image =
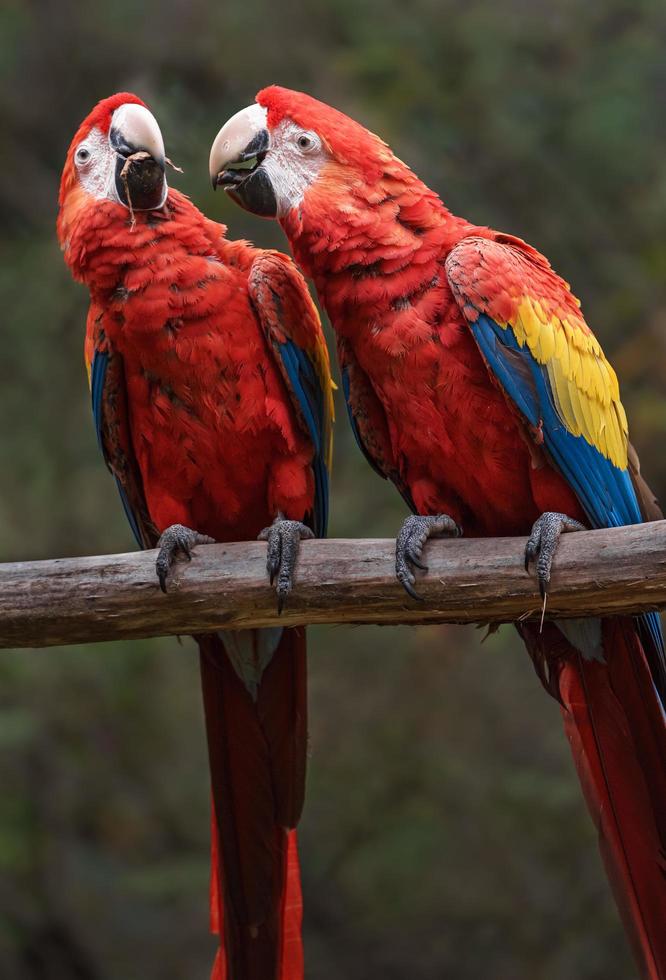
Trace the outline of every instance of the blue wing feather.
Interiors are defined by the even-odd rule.
[[[509,324],[505,328],[483,313],[470,327],[486,362],[506,393],[526,419],[535,427],[542,423],[544,446],[560,471],[575,492],[593,527],[599,528],[641,523],[643,519],[629,473],[617,467],[583,437],[572,435],[557,413],[546,370],[532,355],[528,348],[519,345]],[[638,617],[638,621],[649,634],[663,656],[664,642],[658,613],[649,613]],[[516,370],[516,356],[521,358],[521,370]]]
[[[102,403],[104,384],[109,357],[107,352],[103,352],[95,351],[92,362],[91,369],[91,391],[92,409],[98,445],[100,449],[104,452],[102,440]]]
[[[108,352],[95,351],[93,357],[91,368],[91,396],[93,417],[98,444],[106,460],[106,454],[103,443],[103,400],[104,386],[109,359]],[[144,545],[136,516],[132,510],[126,493],[120,481],[115,477],[116,483],[123,507],[133,534],[140,548],[144,548]]]
[[[642,516],[628,471],[619,469],[582,436],[574,436],[567,428],[557,414],[545,368],[537,362],[527,347],[520,347],[510,326],[503,328],[487,316],[481,315],[471,327],[477,342],[489,366],[508,395],[533,426],[543,423],[544,445],[569,483],[574,488],[593,527],[618,526],[642,522]],[[516,371],[507,357],[507,348],[521,357],[530,374],[532,386],[525,385],[523,373]]]
[[[318,375],[306,352],[290,340],[275,345],[282,360],[292,392],[298,402],[314,448],[313,468],[315,480],[314,530],[317,536],[324,537],[327,530],[329,502],[329,476],[325,458],[326,448],[323,444],[323,434],[325,426],[325,408],[324,395]]]
[[[141,550],[145,547],[136,517],[130,505],[125,491],[117,477],[115,479],[116,483],[123,507],[124,511],[133,534]]]

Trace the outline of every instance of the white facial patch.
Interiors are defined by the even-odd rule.
[[[271,132],[269,152],[261,165],[269,177],[277,202],[277,218],[283,217],[293,208],[299,205],[307,189],[317,178],[323,166],[330,158],[328,152],[315,134],[305,130],[290,120],[285,120]],[[298,141],[300,136],[307,136],[313,138],[313,145],[306,149],[301,148]]]
[[[97,200],[107,199],[120,204],[126,208],[127,206],[120,198],[117,191],[115,176],[118,155],[111,145],[107,137],[96,126],[82,142],[76,147],[74,155],[74,165],[81,184],[85,191]],[[163,205],[168,193],[167,182],[164,178],[164,188],[162,200],[158,207]],[[137,109],[142,107],[132,105],[128,108]],[[142,210],[135,207],[134,210]]]
[[[85,191],[97,200],[109,198],[118,201],[115,185],[115,164],[117,155],[109,143],[108,137],[103,134],[98,128],[94,128],[84,140],[77,146],[74,156],[74,165],[81,184]],[[87,152],[87,158],[83,159]]]

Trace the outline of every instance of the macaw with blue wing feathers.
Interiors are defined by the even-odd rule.
[[[160,547],[156,573],[165,592],[174,558],[189,557],[196,544],[261,537],[268,542],[268,569],[281,605],[289,594],[300,539],[326,534],[333,393],[327,351],[316,310],[300,273],[286,256],[225,239],[225,228],[207,219],[185,196],[166,186],[164,145],[156,120],[138,97],[123,92],[99,103],[82,123],[69,149],[61,181],[58,234],[70,272],[88,287],[91,299],[85,346],[97,436],[140,547]],[[304,630],[280,628],[198,636],[213,796],[211,902],[212,927],[221,936],[213,980],[299,980],[303,975],[300,886],[295,830],[303,804],[306,762],[306,648]]]
[[[255,104],[236,114],[220,129],[210,153],[210,176],[243,208],[280,221],[298,263],[313,280],[336,333],[345,395],[354,433],[366,457],[380,474],[392,480],[412,510],[396,540],[396,573],[413,598],[426,540],[432,535],[464,533],[471,536],[528,535],[525,563],[535,562],[540,589],[545,596],[560,533],[637,523],[660,516],[630,443],[616,375],[582,315],[578,301],[543,256],[520,239],[455,217],[380,138],[338,111],[302,93],[275,86],[260,91]],[[666,665],[659,617],[650,613],[634,618],[576,620],[517,624],[544,685],[561,701],[566,731],[590,810],[598,827],[604,860],[642,971],[650,979],[666,978]]]

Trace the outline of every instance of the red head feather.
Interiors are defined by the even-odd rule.
[[[108,132],[113,114],[117,108],[125,104],[136,104],[147,107],[141,99],[132,93],[120,92],[98,102],[81,124],[80,131],[89,132],[92,128],[97,127],[103,132]]]
[[[284,119],[289,118],[305,129],[314,131],[322,138],[335,158],[340,162],[359,170],[369,183],[373,183],[381,177],[386,165],[395,159],[390,149],[380,138],[340,111],[304,93],[273,85],[262,90],[256,95],[256,101],[266,108],[268,128],[272,129]]]
[[[66,162],[63,171],[60,188],[59,203],[61,207],[66,193],[74,177],[73,156],[77,146],[94,128],[98,128],[102,133],[108,133],[113,115],[116,109],[125,104],[131,103],[145,106],[144,102],[134,94],[125,92],[120,92],[100,101],[91,111],[80,124],[67,152]]]
[[[100,101],[91,111],[80,124],[68,150],[61,178],[59,194],[59,212],[57,222],[57,232],[62,247],[66,248],[72,223],[84,202],[85,198],[80,188],[74,164],[74,154],[79,143],[86,138],[93,129],[97,128],[103,133],[108,133],[114,112],[122,105],[130,103],[146,106],[144,102],[132,93],[121,92]]]

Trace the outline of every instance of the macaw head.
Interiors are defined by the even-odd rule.
[[[125,215],[130,212],[152,210],[164,204],[168,191],[165,175],[165,153],[163,140],[157,121],[142,101],[133,94],[119,93],[98,103],[80,125],[68,151],[61,179],[57,228],[61,246],[67,252],[77,227],[88,219],[93,220],[102,205]]]
[[[242,207],[258,215],[282,220],[305,203],[321,206],[342,205],[357,193],[365,196],[386,177],[409,172],[381,139],[341,112],[305,94],[272,85],[258,93],[255,104],[237,113],[225,123],[217,135],[211,148],[209,166],[214,189],[220,185]]]

